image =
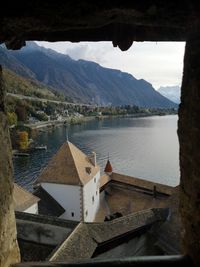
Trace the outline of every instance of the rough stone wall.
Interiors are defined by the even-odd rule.
[[[11,156],[11,146],[9,136],[8,126],[5,113],[4,94],[2,78],[2,70],[0,66],[0,267],[5,267],[10,266],[10,264],[16,263],[20,261],[20,256],[18,247],[16,239],[16,227],[12,197],[13,186],[12,179],[13,172]]]
[[[200,10],[199,1],[194,0],[174,1],[145,0],[141,1],[122,1],[124,0],[94,1],[89,0],[75,1],[71,0],[65,1],[50,1],[45,0],[41,1],[12,1],[12,9],[9,2],[4,1],[4,5],[0,8],[0,43],[5,42],[8,49],[18,49],[25,45],[25,41],[31,40],[50,41],[70,41],[74,42],[85,41],[112,41],[114,46],[118,46],[122,50],[128,49],[134,41],[185,41],[190,32],[199,32],[200,22],[199,14]]]
[[[184,60],[184,69],[182,85],[182,89],[181,102],[179,112],[178,132],[180,144],[180,169],[181,173],[180,192],[180,210],[185,231],[184,242],[184,252],[190,255],[198,266],[200,266],[200,188],[200,38],[199,36],[187,41]]]

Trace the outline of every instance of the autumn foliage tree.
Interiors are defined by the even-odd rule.
[[[7,115],[8,122],[10,126],[15,125],[16,127],[17,123],[17,116],[15,112],[8,112]]]
[[[19,131],[17,134],[18,139],[18,143],[19,149],[23,150],[27,149],[29,145],[28,132],[24,131]]]

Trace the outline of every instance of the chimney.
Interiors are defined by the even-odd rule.
[[[96,153],[94,152],[93,151],[90,159],[92,163],[94,166],[95,168],[97,164],[96,159]]]

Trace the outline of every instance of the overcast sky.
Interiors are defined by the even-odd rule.
[[[63,42],[57,42],[53,43],[45,42],[37,42],[38,45],[53,49],[60,53],[67,54],[74,59],[82,59],[94,61],[105,67],[117,69],[130,73],[137,79],[144,79],[151,83],[156,90],[161,86],[167,86],[180,85],[181,83],[183,68],[183,61],[185,42],[135,42],[128,51],[122,52],[119,48],[113,47],[111,42],[83,42],[79,43]]]

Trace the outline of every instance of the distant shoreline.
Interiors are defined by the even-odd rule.
[[[43,132],[47,130],[53,129],[53,128],[62,126],[66,125],[77,125],[91,121],[96,120],[100,120],[116,118],[140,118],[144,117],[161,116],[173,115],[177,115],[177,113],[160,114],[156,112],[154,113],[143,113],[129,114],[123,115],[119,114],[113,115],[104,115],[96,116],[70,117],[65,119],[61,121],[53,120],[55,121],[51,121],[45,122],[47,121],[31,124],[25,124],[23,125],[27,127],[32,131],[34,131]]]

